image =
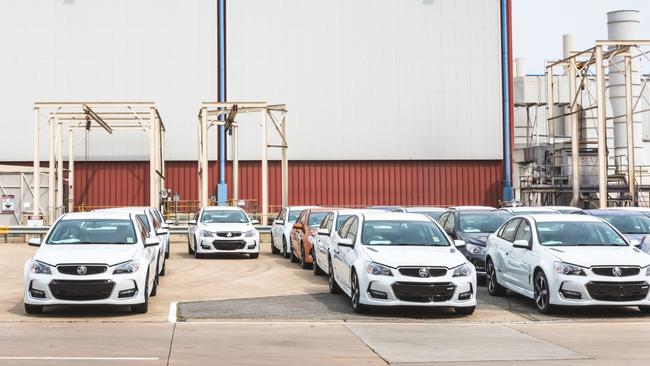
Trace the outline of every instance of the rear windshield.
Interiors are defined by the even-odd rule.
[[[77,219],[73,220],[61,220],[56,224],[48,238],[47,244],[133,244],[137,241],[133,225],[130,220],[102,219]]]

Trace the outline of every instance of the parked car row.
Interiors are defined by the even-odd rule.
[[[350,297],[354,311],[361,312],[372,306],[407,306],[452,307],[460,314],[471,314],[476,306],[477,276],[485,276],[488,293],[493,296],[502,296],[509,290],[533,299],[536,307],[542,313],[552,312],[558,306],[608,305],[613,306],[636,306],[644,313],[650,312],[650,256],[644,243],[646,235],[650,235],[650,210],[632,208],[600,210],[583,210],[570,207],[523,207],[497,208],[478,206],[460,206],[441,209],[376,206],[365,209],[343,209],[311,207],[285,207],[272,224],[272,253],[285,255],[305,268],[312,268],[315,275],[328,275],[330,293],[343,293]]]
[[[128,305],[135,314],[148,312],[149,296],[156,296],[160,277],[165,275],[165,259],[169,249],[169,232],[158,209],[146,207],[128,207],[62,215],[52,226],[43,239],[30,239],[29,245],[40,247],[24,266],[24,309],[29,314],[41,313],[46,306],[58,305],[98,304]]]

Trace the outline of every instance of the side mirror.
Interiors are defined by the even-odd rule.
[[[515,240],[513,243],[513,247],[518,248],[528,249],[529,247],[529,242],[526,240]]]
[[[454,240],[454,244],[456,248],[462,248],[466,246],[466,245],[465,241],[461,240]]]
[[[165,235],[169,234],[169,230],[166,228],[161,227],[161,229],[159,229],[156,233],[156,235],[162,236],[160,235]]]
[[[41,245],[41,239],[39,238],[33,238],[28,240],[28,245],[31,246],[40,247]]]
[[[284,223],[284,221],[280,219],[276,219],[273,223],[277,225],[283,225]]]
[[[259,220],[253,219],[255,220],[252,220],[250,221],[252,225],[258,225],[260,223]]]
[[[160,244],[160,240],[157,238],[146,238],[144,246],[147,247],[152,247],[157,246]]]
[[[322,228],[318,230],[318,234],[321,235],[329,236],[329,233],[327,229],[323,228]]]
[[[352,240],[348,238],[343,238],[345,239],[340,239],[340,242],[339,240],[338,245],[344,247],[348,247],[352,248],[353,246]]]
[[[192,219],[193,220],[189,220],[188,223],[190,225],[196,225],[197,221],[196,223],[196,220]]]

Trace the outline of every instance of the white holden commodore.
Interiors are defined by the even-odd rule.
[[[454,307],[457,313],[467,315],[474,312],[476,305],[476,273],[472,264],[456,249],[456,245],[463,246],[463,242],[454,243],[432,219],[419,214],[375,212],[371,213],[357,213],[350,216],[337,232],[330,248],[329,265],[330,270],[329,285],[331,293],[338,293],[342,291],[350,297],[355,312],[360,312],[371,306],[405,306]]]
[[[644,313],[650,312],[649,286],[650,274],[650,256],[629,244],[621,233],[608,223],[599,218],[585,215],[556,215],[517,216],[506,222],[487,239],[486,276],[488,292],[494,296],[504,295],[508,289],[533,299],[536,307],[541,313],[551,313],[557,305],[579,306],[584,305],[607,305],[636,306]]]
[[[31,259],[26,262],[24,272],[24,306],[27,313],[33,314],[42,312],[45,306],[91,304],[130,305],[134,313],[146,313],[148,309],[149,296],[155,296],[157,289],[156,278],[159,238],[150,237],[146,227],[136,215],[123,212],[87,212],[66,214],[57,220],[47,234],[42,242],[38,239],[31,239],[28,244],[40,247]]]
[[[190,221],[188,232],[188,252],[198,258],[204,254],[222,254],[226,253],[237,254],[248,254],[250,258],[258,258],[260,249],[259,232],[252,226],[258,222],[251,219],[240,207],[215,206],[202,208],[197,214],[194,220]]]

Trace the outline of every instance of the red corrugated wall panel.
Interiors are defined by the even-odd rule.
[[[359,207],[369,205],[497,205],[502,193],[503,162],[498,160],[440,161],[293,161],[289,163],[290,204],[295,205],[311,204]],[[149,170],[147,161],[102,161],[84,162],[75,162],[75,206],[85,205],[90,208],[148,204],[149,195]],[[166,166],[166,187],[180,194],[182,200],[194,200],[198,199],[197,172],[197,161],[167,161]],[[241,199],[260,201],[260,191],[261,167],[259,162],[241,161],[239,189]],[[281,177],[280,162],[274,161],[269,163],[269,202],[273,209],[281,204]],[[218,165],[212,161],[209,166],[209,187],[215,187],[218,175]],[[232,183],[232,166],[229,161],[226,172],[226,180]],[[29,163],[16,163],[23,166]]]

